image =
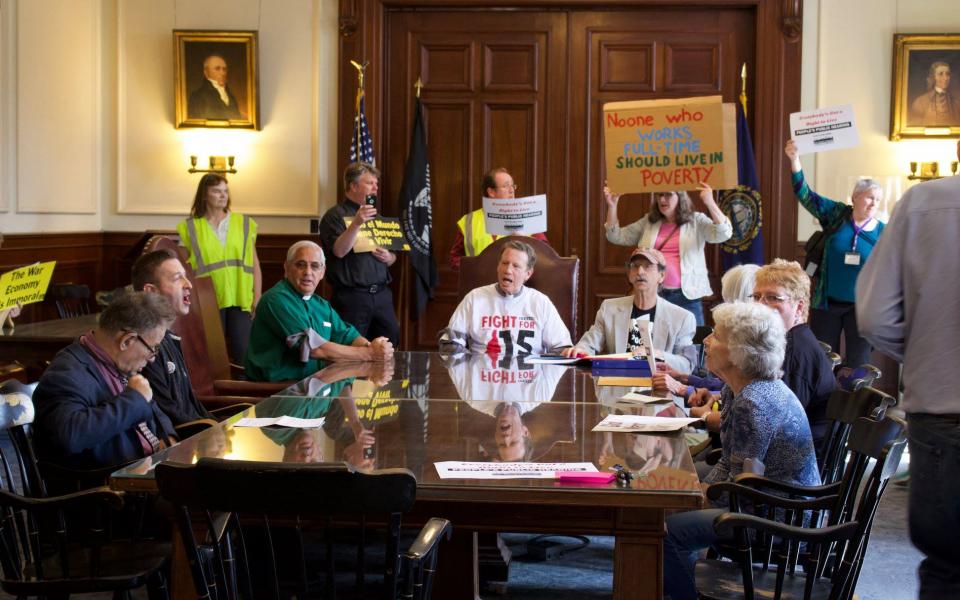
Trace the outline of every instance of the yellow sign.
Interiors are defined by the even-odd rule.
[[[39,302],[43,300],[51,279],[56,262],[54,261],[43,263],[38,263],[10,271],[0,276],[0,310],[15,306]]]
[[[733,103],[722,103],[720,96],[606,103],[603,108],[604,142],[607,183],[615,194],[626,193],[692,190],[702,181],[716,189],[729,189],[737,186],[736,112]]]
[[[398,218],[382,217],[376,217],[361,226],[353,250],[357,252],[372,252],[377,246],[392,251],[409,251],[410,247],[404,234]],[[348,227],[352,221],[352,217],[344,217],[345,222]]]

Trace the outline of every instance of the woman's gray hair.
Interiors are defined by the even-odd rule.
[[[876,189],[878,192],[877,199],[880,200],[883,196],[883,189],[877,181],[871,178],[862,178],[857,181],[851,194],[851,199],[855,198],[864,193],[872,189]]]
[[[745,375],[752,379],[773,380],[781,378],[786,346],[786,331],[781,317],[772,309],[759,303],[749,302],[733,302],[719,305],[713,311],[716,334],[728,348],[730,362]]]
[[[321,264],[325,264],[325,256],[322,248],[314,242],[309,240],[300,240],[292,245],[288,250],[286,256],[286,262],[291,263],[299,251],[304,248],[310,248],[319,251],[321,258]]]
[[[750,264],[742,264],[734,267],[727,271],[721,278],[721,294],[724,302],[733,302],[737,301],[746,302],[752,299],[753,290],[755,286],[755,278],[756,272],[760,269],[760,265]]]

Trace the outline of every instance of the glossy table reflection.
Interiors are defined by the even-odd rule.
[[[476,598],[475,531],[509,531],[615,535],[614,598],[660,598],[665,510],[699,508],[701,497],[699,483],[683,436],[591,432],[592,427],[611,411],[679,416],[681,412],[671,401],[637,408],[614,403],[627,390],[603,388],[599,396],[589,372],[563,366],[526,364],[480,356],[464,359],[446,359],[430,353],[398,353],[394,365],[340,364],[325,369],[232,419],[114,474],[113,486],[125,490],[155,490],[151,466],[161,461],[191,463],[205,456],[268,461],[346,461],[361,470],[397,467],[409,468],[419,480],[415,510],[404,519],[413,524],[435,515],[452,520],[456,540],[443,550],[435,598]],[[511,479],[489,480],[440,480],[432,463],[439,461],[509,460],[518,458],[544,462],[592,462],[604,470],[619,462],[637,474],[628,487],[561,484],[552,480]],[[315,429],[259,429],[232,426],[242,416],[270,417],[285,415],[309,418],[326,417],[324,427]],[[463,576],[474,569],[473,579]]]

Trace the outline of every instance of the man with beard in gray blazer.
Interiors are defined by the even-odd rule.
[[[630,340],[636,334],[633,327],[633,319],[650,320],[651,339],[657,358],[664,361],[672,368],[682,373],[690,373],[696,363],[696,352],[692,342],[696,329],[695,317],[692,313],[659,297],[658,291],[665,277],[666,260],[661,252],[652,248],[638,247],[633,252],[627,265],[627,278],[633,288],[633,295],[605,300],[598,311],[594,323],[575,346],[563,352],[568,356],[579,356],[628,352],[629,348],[643,345],[641,340]]]

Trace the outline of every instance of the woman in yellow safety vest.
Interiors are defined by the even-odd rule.
[[[251,320],[262,291],[262,277],[256,250],[257,224],[252,218],[231,211],[227,179],[217,173],[208,173],[201,178],[191,210],[191,217],[177,225],[181,242],[189,251],[189,261],[197,277],[211,277],[215,291],[231,360],[242,364],[250,336]]]

